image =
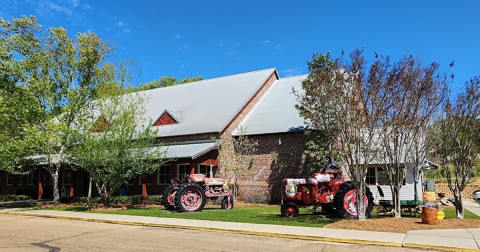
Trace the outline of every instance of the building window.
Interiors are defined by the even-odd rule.
[[[6,173],[6,185],[12,185],[13,183],[13,175],[9,173]]]
[[[25,183],[25,176],[17,175],[17,185],[24,185]]]
[[[157,172],[157,184],[169,184],[171,180],[171,166],[169,165],[164,165],[160,167],[160,168]]]
[[[28,174],[27,177],[27,185],[34,185],[34,179],[35,175],[34,177],[35,173],[33,172],[32,172]]]
[[[212,170],[212,165],[198,165],[197,172],[197,173],[202,174],[206,177],[204,178],[211,178],[213,177]]]
[[[383,168],[379,167],[371,167],[367,169],[366,182],[369,185],[377,185],[375,184],[382,185],[390,185],[389,175],[388,174]],[[406,180],[404,179],[402,184],[404,185],[406,184]]]
[[[376,168],[369,168],[367,169],[366,180],[366,184],[369,185],[376,185],[376,177],[375,172],[376,174]]]
[[[179,164],[177,167],[177,178],[183,180],[185,176],[190,174],[190,164]]]
[[[71,184],[72,170],[70,169],[64,169],[63,178],[63,185],[66,185],[67,186]]]
[[[379,185],[388,185],[390,184],[389,179],[389,177],[386,171],[382,168],[377,168],[377,180]]]

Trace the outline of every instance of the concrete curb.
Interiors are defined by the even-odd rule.
[[[301,235],[283,234],[279,233],[263,232],[240,230],[216,228],[211,228],[192,226],[177,225],[140,222],[121,221],[87,218],[63,216],[40,214],[16,212],[10,212],[0,211],[0,214],[7,214],[14,215],[38,217],[62,219],[84,221],[104,223],[128,225],[173,228],[217,232],[223,232],[235,234],[242,234],[264,236],[278,238],[284,238],[308,240],[325,242],[344,243],[350,244],[373,245],[381,246],[402,247],[410,248],[431,249],[449,251],[463,251],[467,252],[480,250],[475,249],[462,248],[445,246],[440,246],[421,244],[410,243],[386,242],[352,239],[340,238],[320,237]]]

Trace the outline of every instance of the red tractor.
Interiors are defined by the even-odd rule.
[[[357,216],[356,199],[356,190],[353,182],[345,182],[343,178],[342,172],[335,164],[331,157],[326,167],[322,169],[320,173],[315,173],[313,178],[288,178],[284,179],[282,187],[283,195],[283,203],[281,207],[281,215],[289,217],[296,217],[299,212],[299,206],[314,206],[314,209],[321,205],[322,211],[327,212],[334,209],[341,217],[348,218],[354,218]],[[374,199],[371,192],[367,186],[365,193],[366,216],[370,216],[370,213],[373,209],[374,203]]]
[[[228,189],[228,179],[212,178],[207,178],[202,174],[193,174],[185,176],[184,180],[174,179],[171,180],[171,184],[166,187],[162,196],[162,205],[169,210],[176,210],[180,212],[191,212],[202,211],[205,205],[207,198],[214,200],[223,197],[221,204],[222,209],[233,209],[233,202]]]

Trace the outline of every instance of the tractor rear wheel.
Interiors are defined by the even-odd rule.
[[[299,213],[299,208],[296,203],[290,202],[284,202],[281,207],[281,215],[287,217],[297,217]]]
[[[335,195],[334,200],[334,205],[339,216],[346,218],[352,219],[357,218],[358,214],[356,204],[356,190],[354,184],[351,182],[344,182],[339,188]],[[374,205],[374,199],[370,190],[367,186],[365,189],[365,200],[366,216],[369,217]]]
[[[233,209],[234,205],[233,200],[231,197],[226,197],[222,200],[221,204],[221,208],[223,209],[227,209],[228,210]]]
[[[175,210],[175,197],[177,190],[170,184],[165,188],[163,193],[162,196],[162,205],[168,210]]]
[[[187,183],[181,185],[178,190],[175,197],[175,202],[176,210],[182,212],[193,212],[202,211],[204,207],[206,202],[206,198],[205,193],[202,187],[195,183]]]

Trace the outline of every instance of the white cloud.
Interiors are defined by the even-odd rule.
[[[264,40],[263,43],[267,45],[270,44],[270,40]]]
[[[58,12],[62,12],[66,14],[67,15],[72,15],[73,13],[70,9],[53,3],[51,2],[45,2],[47,8],[49,8],[51,10]]]
[[[300,75],[303,72],[297,69],[299,68],[289,68],[287,69],[286,69],[282,71],[280,71],[284,76],[285,77]]]
[[[175,34],[174,38],[175,36],[175,39],[180,39],[182,36],[179,34]]]
[[[70,0],[71,3],[74,8],[78,7],[80,4],[79,0]]]
[[[92,8],[88,3],[83,5],[82,4],[82,9],[87,10],[93,9]]]
[[[118,23],[117,21],[117,26],[122,27],[124,26],[124,22],[123,21],[119,21]]]
[[[275,50],[280,50],[282,46],[282,44],[277,44],[275,48],[277,49]]]
[[[240,43],[236,43],[235,46],[240,46],[241,44]]]
[[[184,45],[178,48],[178,50],[182,51],[186,51],[191,47],[187,44],[184,44]]]
[[[123,32],[128,34],[129,32],[130,34],[131,30],[126,28],[122,30],[124,31]]]
[[[228,50],[230,51],[227,51],[227,55],[230,56],[236,56],[236,52],[232,50]]]

